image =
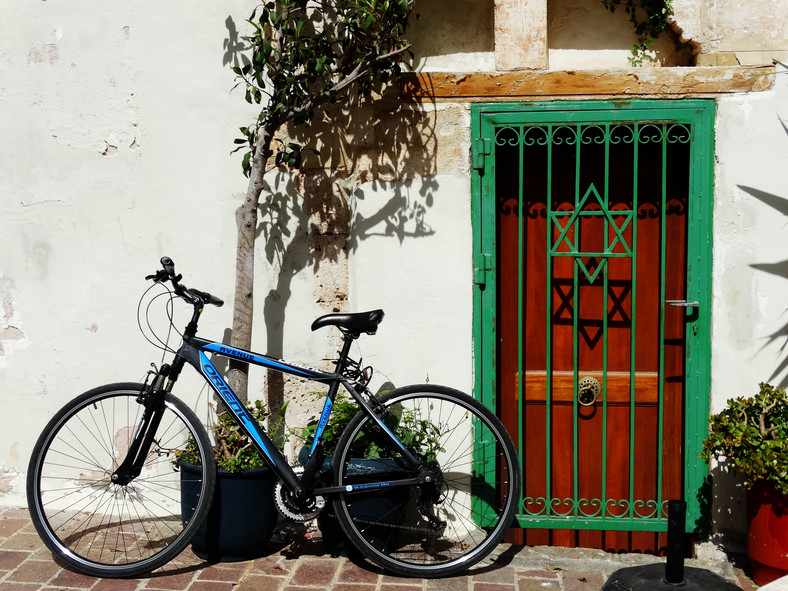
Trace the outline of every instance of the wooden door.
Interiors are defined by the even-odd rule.
[[[710,182],[700,183],[699,172],[710,167],[702,164],[698,133],[704,125],[691,110],[649,109],[587,109],[503,111],[499,105],[479,114],[480,140],[477,144],[479,227],[477,243],[486,267],[477,298],[477,342],[482,343],[479,390],[493,389],[492,399],[510,432],[516,433],[524,476],[520,523],[526,529],[520,540],[530,544],[576,545],[616,551],[659,551],[664,544],[667,500],[697,495],[699,483],[686,475],[697,444],[697,417],[708,406],[696,398],[704,384],[688,376],[687,369],[701,367],[708,361],[692,355],[701,325],[707,327],[708,299],[699,294],[704,282],[688,280],[703,247],[695,236],[705,227],[698,214],[710,196]],[[486,352],[493,363],[483,363]]]

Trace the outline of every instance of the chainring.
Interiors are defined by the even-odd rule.
[[[278,511],[286,518],[295,522],[307,522],[317,517],[325,505],[325,499],[321,496],[317,496],[310,500],[309,507],[306,511],[301,507],[292,499],[292,495],[288,489],[280,481],[275,485],[274,492],[274,500]],[[303,466],[293,467],[293,471],[300,477],[304,470]]]

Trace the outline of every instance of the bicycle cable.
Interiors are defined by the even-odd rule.
[[[166,354],[176,352],[169,344],[174,332],[182,337],[183,335],[176,328],[174,322],[174,310],[173,301],[177,296],[167,287],[163,284],[154,284],[145,290],[140,298],[137,308],[137,321],[140,332],[147,341],[156,348],[162,350],[162,363]],[[162,338],[153,326],[151,322],[151,311],[154,303],[161,298],[167,298],[168,300],[164,305],[168,321],[168,325],[166,337]],[[143,325],[143,316],[142,309],[148,295],[157,285],[161,286],[165,290],[149,298],[145,307],[144,316],[145,320]]]

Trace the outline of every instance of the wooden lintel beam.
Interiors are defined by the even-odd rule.
[[[493,73],[461,73],[441,72],[404,74],[402,90],[403,98],[417,101],[444,100],[480,101],[495,100],[527,100],[551,98],[614,97],[669,96],[673,97],[718,95],[728,93],[764,91],[773,87],[775,70],[773,66],[723,66],[715,67],[637,68],[603,71],[536,71]]]

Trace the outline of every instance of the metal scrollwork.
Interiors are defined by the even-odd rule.
[[[610,127],[609,134],[609,142],[614,145],[621,144],[632,144],[635,140],[635,135],[633,126],[630,124],[621,124]]]
[[[589,145],[593,143],[600,145],[604,144],[606,139],[606,133],[604,128],[599,125],[588,125],[583,127],[580,132],[580,136],[581,142],[585,145]]]
[[[690,142],[691,138],[691,133],[688,125],[676,123],[668,127],[665,133],[666,141],[672,144],[679,143],[686,144]]]
[[[634,519],[645,521],[667,517],[667,500],[663,501],[638,499],[629,500],[625,499],[574,498],[570,497],[546,499],[545,497],[528,497],[522,498],[521,513],[526,518],[536,518],[553,517],[557,519],[578,518],[594,518],[607,519],[613,522],[617,520]]]
[[[554,145],[574,145],[578,143],[579,131],[577,126],[558,126],[553,131],[551,138]]]
[[[642,144],[657,143],[662,142],[664,130],[662,126],[652,123],[639,126],[638,133],[638,141]]]
[[[543,146],[547,145],[550,140],[548,132],[545,127],[540,125],[541,126],[530,126],[525,128],[522,135],[522,144],[528,146],[532,146],[536,145]],[[537,132],[541,133],[541,137],[537,137]]]

